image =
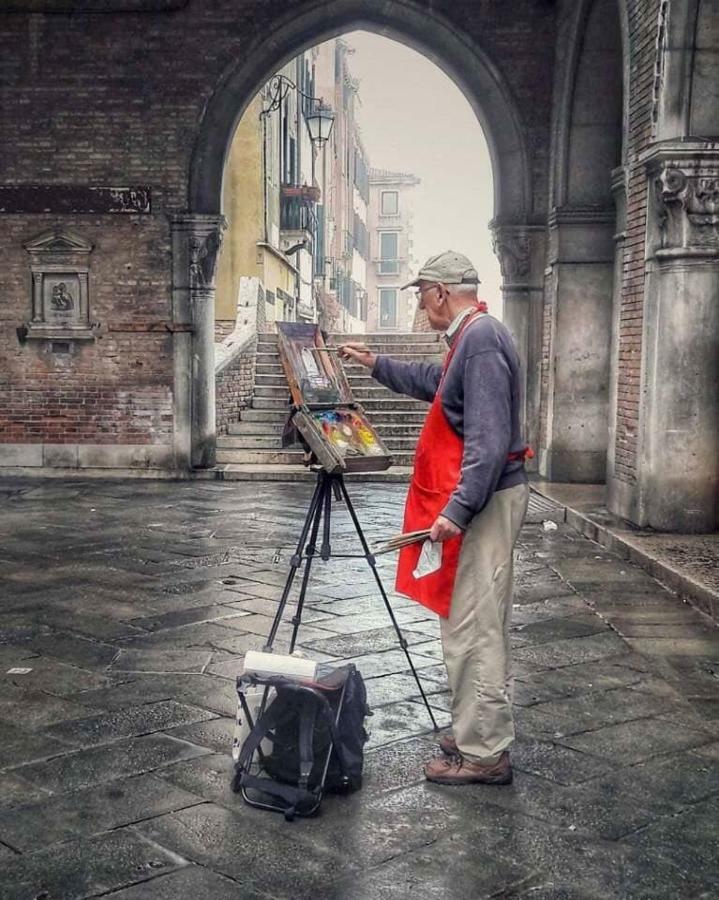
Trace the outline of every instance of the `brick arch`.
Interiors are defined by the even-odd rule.
[[[481,49],[438,14],[426,8],[415,8],[397,0],[328,0],[303,13],[294,12],[278,18],[275,27],[249,49],[242,59],[228,69],[205,109],[191,160],[188,204],[190,213],[220,214],[224,159],[238,122],[247,105],[273,73],[302,51],[340,34],[359,29],[381,34],[413,48],[435,62],[452,78],[468,99],[485,134],[493,167],[495,222],[523,223],[529,220],[532,208],[532,183],[526,143],[517,108],[499,71]]]

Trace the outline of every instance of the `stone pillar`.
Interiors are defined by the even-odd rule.
[[[610,343],[615,250],[614,246],[615,212],[613,208],[587,207],[556,207],[550,215],[548,267],[546,271],[548,298],[552,314],[546,406],[547,416],[545,440],[540,453],[540,473],[553,481],[596,483],[604,482],[606,475],[610,370]]]
[[[685,532],[710,532],[717,526],[719,498],[719,274],[719,142],[686,141],[657,143],[645,156],[649,190],[647,246],[647,272],[644,321],[642,383],[643,397],[638,464],[640,523],[661,530]]]
[[[544,226],[501,224],[497,221],[490,223],[493,235],[493,249],[499,260],[502,277],[503,321],[513,336],[520,358],[524,375],[522,406],[523,432],[528,445],[537,451],[539,436],[539,418],[541,386],[542,336],[542,270],[544,251]],[[537,457],[526,464],[529,471],[536,471]]]
[[[614,236],[615,255],[612,306],[611,345],[609,391],[607,466],[607,504],[611,509],[613,503],[625,504],[618,496],[626,492],[626,483],[616,479],[615,474],[616,442],[618,406],[619,344],[621,313],[623,266],[626,231],[627,173],[626,167],[620,166],[612,171],[612,191],[615,203],[616,219],[616,230]]]
[[[214,339],[215,279],[216,265],[225,224],[224,216],[194,214],[177,216],[172,219],[173,251],[173,317],[176,322],[191,326],[190,334],[184,334],[181,328],[175,335],[175,444],[179,463],[185,460],[194,468],[209,468],[215,465],[216,426],[215,420]]]

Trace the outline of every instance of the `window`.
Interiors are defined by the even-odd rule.
[[[379,328],[397,328],[397,288],[379,289]]]
[[[380,232],[379,274],[396,274],[399,272],[398,249],[398,238],[399,236],[397,232]]]
[[[381,215],[397,215],[399,212],[398,191],[381,191]]]

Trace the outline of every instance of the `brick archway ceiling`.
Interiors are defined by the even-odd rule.
[[[434,61],[457,83],[473,108],[484,131],[492,160],[495,200],[494,218],[498,223],[519,224],[528,222],[532,207],[531,173],[525,139],[518,113],[507,86],[496,68],[479,47],[435,12],[410,6],[401,0],[328,0],[304,12],[295,11],[274,19],[275,25],[269,34],[265,32],[225,75],[208,103],[194,148],[190,170],[189,209],[191,213],[218,214],[221,210],[221,191],[225,155],[238,121],[247,105],[273,73],[302,51],[338,35],[360,29],[378,33],[411,47]]]

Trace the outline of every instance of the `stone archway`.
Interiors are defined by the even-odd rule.
[[[530,355],[539,357],[537,329],[530,326],[530,232],[535,204],[525,135],[514,101],[497,68],[483,52],[440,15],[398,0],[329,0],[304,13],[287,14],[274,20],[272,29],[239,61],[227,70],[205,110],[194,149],[189,176],[188,213],[174,222],[173,259],[173,296],[177,307],[190,314],[194,328],[192,341],[178,347],[175,368],[177,382],[176,421],[188,423],[191,461],[196,468],[214,466],[214,396],[207,390],[213,371],[214,293],[214,264],[222,228],[222,187],[225,156],[244,109],[272,73],[303,50],[350,30],[369,30],[406,44],[434,61],[459,85],[475,112],[486,137],[493,169],[495,217],[492,224],[505,282],[510,284],[505,296],[505,319],[517,340],[526,372],[538,369]],[[210,248],[211,264],[205,265],[205,276],[200,280],[189,271],[193,247]],[[192,371],[192,384],[187,386],[187,373]]]

